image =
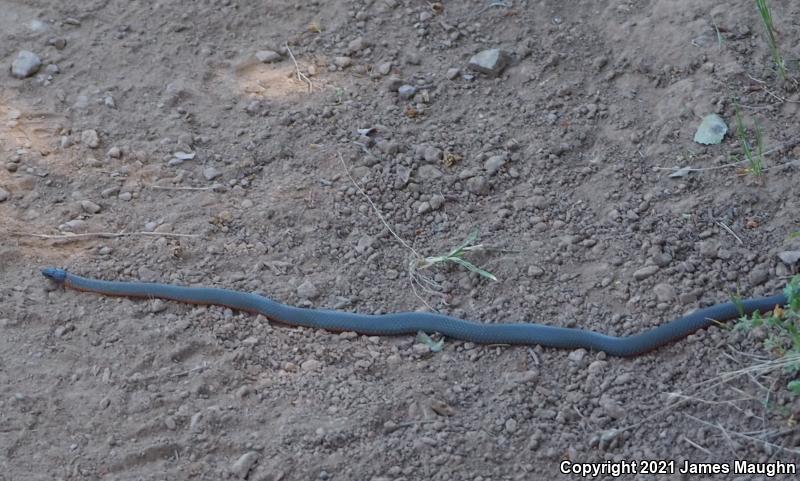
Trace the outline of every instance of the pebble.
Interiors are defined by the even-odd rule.
[[[22,79],[32,76],[38,72],[42,63],[40,58],[35,53],[25,50],[19,52],[13,63],[12,61],[11,72],[12,76]]]
[[[415,86],[406,84],[402,85],[398,88],[398,95],[403,99],[410,99],[415,95],[417,90]]]
[[[490,49],[479,52],[471,58],[468,65],[471,69],[477,71],[493,76],[497,76],[503,71],[510,61],[510,57],[508,53],[500,49]]]
[[[258,60],[263,63],[272,63],[281,60],[282,56],[277,52],[270,50],[264,50],[258,51],[255,55]]]
[[[0,202],[3,202],[9,199],[10,197],[10,192],[9,192],[1,187],[0,188]]]
[[[671,285],[664,283],[660,283],[653,286],[653,291],[656,297],[659,302],[671,302],[675,299],[677,295],[675,289]]]
[[[117,159],[121,158],[122,154],[122,152],[120,148],[116,146],[113,146],[107,153],[108,157]]]
[[[392,66],[392,62],[386,62],[379,64],[376,68],[376,72],[381,75],[387,75],[390,73]]]
[[[348,47],[348,53],[353,54],[357,53],[369,47],[369,43],[362,37],[360,36],[355,39],[349,42]]]
[[[487,195],[489,192],[489,186],[488,182],[486,178],[482,176],[476,176],[467,180],[466,186],[468,191],[474,194],[479,195]]]
[[[122,192],[118,195],[118,199],[124,201],[130,201],[132,198],[132,193],[130,192]]]
[[[586,349],[581,348],[573,351],[568,355],[568,359],[572,362],[578,364],[582,363],[587,353]]]
[[[457,77],[458,77],[461,72],[462,71],[458,68],[451,68],[447,70],[446,74],[446,78],[449,80],[453,80]]]
[[[752,286],[757,286],[762,284],[766,282],[769,277],[769,271],[762,266],[755,267],[749,274],[748,279]]]
[[[432,196],[432,197],[429,201],[430,206],[432,210],[437,210],[441,208],[444,204],[445,200],[443,196],[440,194],[436,194]]]
[[[491,176],[497,173],[505,164],[507,160],[507,156],[503,154],[499,155],[495,155],[488,158],[485,162],[484,167],[488,174]]]
[[[92,214],[98,214],[101,210],[101,206],[89,200],[84,200],[80,202],[80,204],[82,209],[86,212]]]
[[[645,279],[651,276],[656,273],[659,269],[659,267],[655,265],[646,266],[637,270],[633,273],[634,280],[640,281]]]
[[[154,299],[150,305],[150,307],[149,311],[152,313],[158,313],[162,312],[167,309],[168,306],[167,303],[160,299]]]
[[[67,43],[66,39],[62,37],[55,37],[48,39],[47,44],[53,46],[58,50],[62,50],[66,47]]]
[[[58,227],[60,231],[78,233],[84,232],[88,227],[86,222],[80,219],[74,219],[62,224]]]
[[[259,459],[259,453],[254,451],[249,451],[238,458],[231,466],[231,472],[241,479],[245,479],[252,468]]]
[[[438,148],[431,146],[427,146],[422,149],[422,156],[426,162],[433,163],[437,163],[442,157],[442,151]]]
[[[336,56],[338,57],[334,57],[333,62],[336,66],[343,69],[346,68],[352,64],[352,58],[347,56]]]
[[[426,164],[418,167],[418,176],[421,181],[425,181],[434,180],[442,177],[443,175],[441,171],[433,165]],[[487,190],[488,193],[488,187]]]
[[[800,251],[796,250],[797,251],[783,251],[777,254],[780,260],[784,263],[791,266],[796,263],[800,260]],[[0,188],[0,200],[2,200],[2,194]]]
[[[215,179],[221,176],[222,174],[220,171],[213,167],[208,167],[203,170],[203,176],[204,176],[206,180],[210,181]]]
[[[619,419],[624,417],[626,412],[624,408],[616,401],[608,397],[601,397],[599,404],[603,409],[611,418],[615,419]]]
[[[301,369],[306,372],[318,370],[322,365],[323,364],[319,361],[315,359],[308,359],[301,364]]]
[[[81,143],[85,145],[90,148],[97,148],[99,145],[99,137],[97,132],[93,129],[89,129],[81,132]]]
[[[510,418],[505,421],[504,428],[505,426],[505,431],[509,433],[514,433],[517,431],[518,425],[517,421],[512,418]]]
[[[671,255],[666,253],[658,253],[652,256],[652,260],[654,264],[660,267],[666,267],[671,263],[673,259]]]
[[[313,300],[319,296],[319,292],[315,285],[310,281],[306,280],[297,287],[297,293],[300,298],[304,299]]]

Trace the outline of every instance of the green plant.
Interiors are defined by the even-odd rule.
[[[766,328],[768,335],[764,342],[765,348],[777,354],[781,359],[785,360],[784,369],[787,374],[793,377],[787,384],[787,389],[796,394],[800,394],[800,346],[800,276],[795,276],[787,285],[784,290],[787,302],[785,306],[777,306],[768,315],[764,315],[757,311],[749,316],[741,316],[737,322],[736,328],[749,330],[758,327]],[[735,304],[742,301],[734,299]]]
[[[748,163],[748,167],[746,172],[758,177],[763,175],[765,169],[763,137],[758,123],[754,121],[756,132],[756,139],[755,152],[747,137],[747,132],[744,125],[738,103],[734,103],[736,119],[736,134],[742,148],[743,154]]]
[[[427,257],[416,261],[416,268],[423,269],[441,263],[451,262],[462,266],[469,270],[493,281],[498,281],[494,275],[487,271],[477,267],[463,258],[464,254],[471,251],[478,251],[485,248],[482,244],[474,244],[478,237],[478,232],[474,230],[463,243],[444,255]]]
[[[768,5],[766,0],[756,0],[756,4],[765,30],[765,35],[771,54],[779,75],[782,80],[786,80],[786,69],[784,61],[777,43],[771,10]]]

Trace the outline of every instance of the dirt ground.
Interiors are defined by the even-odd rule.
[[[713,327],[641,357],[620,359],[585,350],[475,345],[447,338],[440,353],[408,336],[386,338],[285,327],[248,313],[155,300],[110,298],[55,288],[38,274],[42,266],[59,266],[85,276],[223,287],[256,292],[288,304],[374,313],[428,309],[485,322],[534,322],[630,335],[740,293],[748,298],[778,292],[798,269],[777,254],[800,250],[798,180],[800,89],[800,2],[770,1],[789,80],[777,77],[753,0],[507,1],[338,0],[294,2],[242,0],[0,0],[0,399],[0,480],[57,479],[458,480],[585,479],[562,471],[563,461],[611,467],[635,460],[665,460],[663,479],[766,479],[766,474],[734,472],[704,475],[680,474],[683,463],[761,463],[800,466],[800,401],[784,388],[789,378],[782,371],[754,369],[772,356],[763,346],[764,334]],[[468,258],[498,276],[495,283],[455,265],[433,267],[428,273],[438,286],[413,289],[407,269],[413,250],[425,257],[446,252],[476,230],[487,249]],[[757,123],[768,151],[763,176],[745,172],[735,128],[735,98],[752,141]],[[699,145],[692,138],[703,116],[717,112],[731,128],[721,145]],[[510,64],[496,77],[469,69],[470,57],[493,47],[505,51]],[[20,51],[31,51],[42,60],[39,70],[19,79],[10,70]],[[357,186],[368,196],[406,247],[391,234]],[[653,479],[641,470],[617,479]],[[117,237],[65,236],[92,233],[126,233]],[[670,178],[675,167],[701,169]]]

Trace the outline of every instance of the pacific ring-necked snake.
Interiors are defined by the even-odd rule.
[[[521,344],[573,349],[582,348],[603,351],[609,355],[624,357],[637,356],[684,337],[700,329],[758,311],[765,312],[788,303],[784,294],[721,304],[697,310],[685,316],[641,333],[625,337],[617,337],[586,330],[529,323],[488,324],[469,321],[440,314],[421,312],[411,312],[371,315],[320,309],[298,308],[279,303],[259,295],[220,288],[186,287],[157,283],[107,281],[82,277],[58,268],[48,268],[41,271],[44,276],[61,285],[78,290],[114,296],[167,299],[187,303],[221,305],[237,310],[259,313],[274,321],[289,325],[325,329],[331,331],[351,331],[367,335],[394,335],[437,332],[448,337],[481,344]]]

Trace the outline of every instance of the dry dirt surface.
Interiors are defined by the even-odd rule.
[[[750,298],[779,292],[798,268],[788,253],[800,251],[798,186],[800,2],[770,1],[789,79],[777,76],[753,0],[503,1],[342,0],[285,2],[272,0],[0,0],[0,405],[0,480],[440,480],[611,479],[613,469],[631,461],[666,460],[657,479],[766,479],[768,474],[734,471],[734,460],[753,462],[751,469],[800,465],[800,401],[784,388],[790,378],[779,369],[757,369],[775,354],[764,347],[764,332],[711,328],[643,356],[619,360],[594,351],[473,344],[446,338],[440,353],[411,336],[372,337],[282,326],[262,317],[221,307],[107,297],[56,288],[38,274],[42,266],[58,266],[89,277],[214,286],[256,292],[292,305],[377,313],[428,309],[485,322],[534,322],[630,335],[740,293]],[[408,269],[411,258],[446,253],[476,229],[486,249],[467,257],[499,278],[495,283],[452,263],[428,268],[424,285],[411,284]],[[735,129],[736,100],[751,142],[757,125],[763,133],[767,169],[760,177],[746,171]],[[718,113],[731,129],[720,145],[701,145],[692,140],[700,119]],[[496,76],[469,68],[473,54],[499,48],[507,65]],[[684,463],[719,463],[722,474],[680,474]],[[565,462],[603,468],[595,477],[562,472]],[[618,479],[654,479],[640,466]],[[22,50],[30,63],[11,69]],[[696,169],[671,178],[676,166]]]

